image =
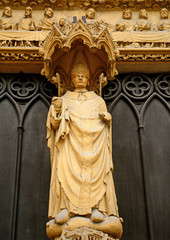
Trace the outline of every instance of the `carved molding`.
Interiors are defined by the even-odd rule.
[[[23,61],[24,62],[43,62],[43,58],[40,56],[38,52],[28,52],[26,53],[22,52],[22,50],[19,52],[17,52],[9,51],[9,48],[7,52],[2,51],[2,53],[0,50],[0,62],[10,62],[17,61],[22,62],[20,63],[21,65]]]
[[[117,58],[117,61],[120,62],[170,62],[170,48],[168,49],[161,48],[153,49],[144,49],[140,48],[136,49],[131,48],[127,49],[119,48],[120,54]]]
[[[138,10],[144,8],[155,10],[159,10],[163,7],[169,8],[170,10],[169,0],[158,0],[160,1],[150,0],[120,0],[113,1],[107,0],[87,0],[83,1],[79,0],[27,0],[15,1],[1,0],[0,2],[0,6],[1,8],[8,5],[14,8],[21,9],[25,8],[26,6],[30,6],[34,8],[35,9],[43,9],[46,7],[51,7],[54,9],[69,9],[82,8],[93,7],[93,8],[109,10],[111,9],[118,8],[122,9],[129,8]]]

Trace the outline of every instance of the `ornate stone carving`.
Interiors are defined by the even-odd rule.
[[[55,67],[55,63],[52,63],[57,56],[56,53],[54,57],[54,52],[58,47],[60,54],[60,58],[66,54],[64,52],[71,50],[72,48],[75,49],[73,44],[76,40],[78,45],[80,45],[80,49],[82,45],[81,40],[88,48],[86,51],[87,59],[89,54],[93,54],[96,59],[96,67],[94,66],[92,70],[95,79],[95,71],[98,70],[98,77],[102,73],[101,66],[99,66],[97,62],[99,58],[96,58],[95,52],[99,49],[103,48],[105,51],[100,50],[100,54],[104,54],[103,56],[103,60],[107,62],[106,64],[107,68],[103,72],[107,72],[107,76],[109,79],[114,77],[116,72],[115,65],[115,57],[118,52],[116,52],[115,45],[111,38],[107,28],[102,28],[101,31],[96,30],[91,31],[88,26],[81,20],[74,24],[72,28],[69,32],[64,35],[57,26],[55,26],[46,40],[44,47],[40,51],[44,58],[44,68],[42,72],[51,82],[53,76],[55,76],[54,71]],[[62,78],[62,81],[66,82],[65,74],[60,71],[60,74]],[[61,65],[60,70],[65,68],[66,67]],[[55,62],[59,61],[56,58]],[[105,56],[107,52],[107,57]]]
[[[40,21],[37,26],[38,30],[47,31],[53,30],[52,29],[54,23],[55,25],[55,20],[53,18],[54,13],[52,9],[50,8],[46,8],[44,11],[44,18],[40,20]]]
[[[123,12],[123,19],[119,20],[116,24],[116,30],[119,31],[133,31],[134,29],[134,21],[131,20],[132,16],[132,11],[129,9],[125,9]]]
[[[140,0],[119,0],[115,1],[105,0],[92,0],[94,1],[87,0],[83,1],[79,0],[74,1],[72,0],[65,1],[67,0],[28,0],[14,1],[0,0],[0,6],[5,8],[7,1],[9,6],[17,8],[22,8],[26,6],[27,5],[34,7],[36,9],[40,9],[45,8],[49,6],[55,9],[68,9],[77,7],[81,8],[82,7],[86,8],[87,7],[91,7],[99,9],[111,9],[120,8],[122,9],[129,8],[133,9],[138,10],[142,8],[151,9],[157,10],[162,8],[162,4],[165,7],[169,8],[169,2],[170,1],[166,0],[163,2],[162,1],[148,0],[138,1]]]
[[[146,19],[148,19],[148,15],[146,9],[141,9],[139,12],[139,20],[137,20],[134,28],[135,31],[150,31],[152,26],[150,21],[148,20]]]
[[[9,7],[5,7],[2,14],[2,18],[0,20],[0,30],[13,30],[17,29],[17,27],[15,21],[12,16],[12,9]]]
[[[32,8],[30,7],[26,7],[25,12],[25,16],[22,18],[21,19],[19,23],[18,28],[19,30],[34,31],[35,29],[35,22],[33,18],[32,17]]]
[[[169,62],[170,60],[170,53],[158,53],[156,54],[151,52],[141,53],[137,53],[133,52],[129,53],[121,53],[121,51],[120,50],[120,54],[117,58],[117,61],[123,62],[127,61],[128,62],[157,62],[161,61],[166,62],[164,61]]]
[[[161,19],[157,24],[157,29],[160,31],[170,31],[170,20],[168,18],[169,12],[168,14],[168,9],[164,8],[162,10],[161,8],[160,15],[160,19]]]
[[[91,8],[89,8],[86,12],[86,19],[95,19],[95,15],[96,13],[95,9]]]
[[[74,26],[72,21],[69,20],[71,19],[66,18],[62,18],[58,21],[60,22],[56,25],[63,35],[67,35],[73,27]]]
[[[68,225],[64,224],[65,225],[60,225],[55,223],[54,219],[48,222],[46,228],[47,234],[50,239],[54,239],[57,240],[61,239],[62,240],[66,239],[63,237],[66,237],[70,239],[69,236],[74,240],[77,235],[83,237],[85,237],[84,233],[86,233],[86,237],[92,236],[96,236],[97,240],[99,237],[99,239],[104,236],[109,240],[118,239],[120,239],[122,232],[122,226],[120,221],[115,217],[109,217],[112,218],[110,222],[109,218],[102,223],[95,223],[91,222],[88,218],[78,217],[73,217],[75,218],[71,218],[68,222]],[[112,221],[112,223],[114,218],[114,225],[113,223],[111,224],[111,221]],[[107,225],[107,232],[106,229],[106,225]],[[108,230],[109,232],[109,237],[108,234]]]
[[[25,61],[36,62],[39,61],[37,62],[41,61],[42,63],[43,59],[39,54],[40,53],[22,53],[22,50],[21,53],[5,52],[1,52],[0,55],[0,60],[5,62],[6,61]]]

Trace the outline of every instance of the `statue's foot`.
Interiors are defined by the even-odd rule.
[[[99,223],[104,221],[104,216],[98,209],[94,209],[92,210],[91,221],[95,223]]]
[[[60,211],[60,213],[55,216],[55,222],[59,224],[63,224],[66,223],[69,218],[69,211],[66,209],[64,209]]]

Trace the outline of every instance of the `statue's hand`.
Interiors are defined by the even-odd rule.
[[[99,118],[103,120],[104,121],[105,121],[109,122],[111,120],[111,116],[110,113],[106,112],[101,112],[103,113],[99,113]]]
[[[62,99],[58,97],[53,97],[52,100],[52,102],[51,102],[54,106],[54,108],[57,114],[59,114],[61,111],[62,103]]]
[[[99,113],[99,118],[103,120],[104,121],[106,117],[105,113]]]

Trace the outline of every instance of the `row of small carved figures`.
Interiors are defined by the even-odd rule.
[[[133,43],[127,42],[115,42],[117,48],[170,48],[170,43],[160,42],[157,43],[153,42],[131,42]],[[0,40],[0,47],[42,47],[44,45],[44,41],[38,41],[20,40]]]
[[[122,19],[118,21],[115,25],[109,24],[102,20],[96,20],[95,18],[96,10],[90,7],[82,18],[83,22],[87,24],[88,27],[95,26],[96,30],[95,31],[99,30],[104,27],[109,27],[111,31],[170,31],[170,21],[168,18],[168,13],[169,15],[168,9],[164,8],[160,10],[160,20],[155,24],[151,23],[148,19],[148,14],[146,9],[141,9],[139,12],[139,19],[135,21],[132,18],[132,13],[131,9],[125,9],[122,15]],[[32,7],[26,7],[24,17],[20,19],[19,23],[16,23],[12,15],[12,9],[9,7],[5,7],[3,11],[2,16],[0,20],[0,30],[18,30],[33,31],[37,30],[39,31],[43,30],[44,31],[48,31],[52,30],[54,24],[65,34],[69,31],[77,21],[77,17],[75,16],[72,18],[61,18],[58,22],[53,18],[54,12],[52,8],[46,8],[44,12],[44,18],[41,19],[37,25],[36,25],[34,20],[32,16]]]

